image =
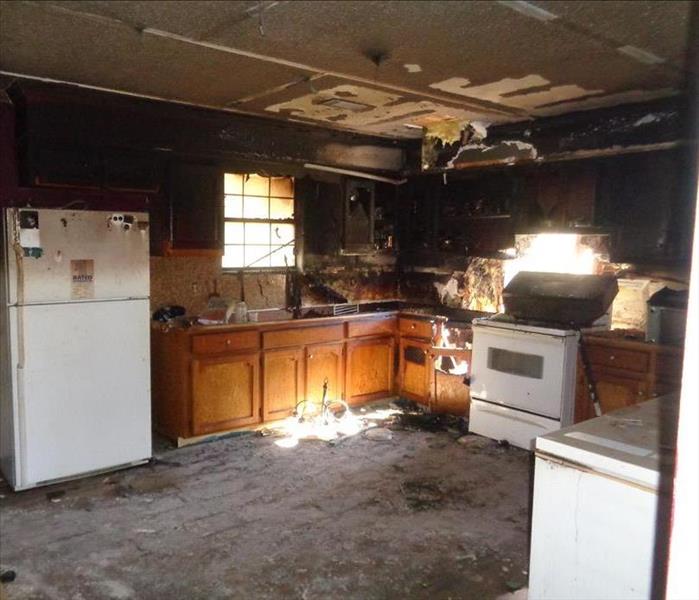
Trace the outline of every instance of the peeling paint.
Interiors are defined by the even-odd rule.
[[[519,78],[508,78],[482,85],[472,86],[469,79],[457,77],[431,84],[430,87],[452,94],[470,98],[474,98],[528,111],[533,116],[551,116],[568,112],[611,106],[621,104],[646,101],[674,95],[679,92],[671,87],[654,90],[629,90],[621,92],[607,93],[601,89],[586,89],[576,84],[552,85],[550,81],[538,74],[532,74]]]
[[[473,130],[474,134],[474,138],[479,138],[482,140],[487,137],[487,129],[490,123],[479,121],[471,121],[470,126]]]
[[[463,122],[481,118],[482,114],[441,104],[428,100],[407,99],[397,94],[355,85],[343,84],[314,93],[310,93],[266,107],[266,111],[287,115],[306,120],[334,123],[341,122],[343,126],[367,132],[387,134],[393,133],[405,137],[420,137],[422,132],[418,130],[410,131],[405,128],[405,121],[421,125],[449,120]],[[359,103],[366,104],[368,108],[361,111],[351,111],[333,104],[332,99],[350,98]]]
[[[407,72],[410,73],[417,73],[422,71],[420,64],[407,63],[403,65]]]
[[[521,140],[505,140],[496,144],[490,145],[482,143],[471,143],[463,145],[457,152],[455,156],[447,163],[447,168],[453,168],[457,162],[476,162],[496,159],[514,162],[517,160],[533,160],[537,159],[538,155],[537,149],[533,144],[520,141]]]
[[[442,166],[445,162],[455,155],[463,141],[464,130],[466,125],[462,122],[454,120],[446,120],[446,121],[431,123],[424,128],[424,135],[422,145],[422,168],[425,169]]]
[[[524,90],[549,84],[550,82],[539,75],[528,75],[518,79],[506,78],[499,81],[477,86],[471,86],[470,80],[462,77],[455,77],[439,82],[431,84],[429,87],[457,95],[464,96],[474,97],[498,103],[503,103],[502,98],[513,92]]]
[[[459,78],[453,78],[429,85],[430,87],[454,94],[485,100],[515,108],[532,109],[549,104],[567,101],[582,97],[596,96],[605,93],[602,89],[588,90],[577,85],[556,85],[552,86],[550,81],[537,74],[532,74],[518,79],[506,78],[499,81],[477,86],[470,86],[469,79]]]

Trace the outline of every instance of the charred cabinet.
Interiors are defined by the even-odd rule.
[[[223,250],[223,174],[220,168],[212,165],[185,163],[175,163],[171,168],[168,194],[170,225],[166,251],[221,254]]]
[[[345,181],[344,206],[344,219],[343,254],[359,254],[374,252],[375,190],[375,183],[365,180],[349,179]]]

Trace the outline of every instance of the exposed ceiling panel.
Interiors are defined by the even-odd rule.
[[[76,18],[70,13],[48,10],[39,4],[18,3],[3,3],[0,21],[0,55],[3,70],[22,73],[172,99],[218,106],[225,105],[243,96],[308,76],[308,72],[186,44],[170,39],[142,34],[133,28],[114,21],[97,21],[85,18]]]
[[[143,2],[0,2],[0,70],[114,89],[392,137],[420,137],[419,125],[445,119],[503,122],[642,100],[675,93],[684,83],[683,62],[691,2],[340,2]]]

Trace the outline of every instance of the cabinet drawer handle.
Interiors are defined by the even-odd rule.
[[[310,354],[309,357],[309,359],[312,359],[314,355],[312,354]]]
[[[231,345],[231,340],[229,339],[226,340],[226,345],[229,346]]]
[[[614,355],[610,355],[609,359],[613,361],[614,359],[615,361],[615,357]]]
[[[411,324],[411,329],[416,329],[416,324],[412,323],[414,324]]]

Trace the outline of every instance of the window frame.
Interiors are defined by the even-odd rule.
[[[291,179],[292,189],[291,196],[278,196],[272,194],[272,181],[275,177],[252,172],[242,172],[224,171],[224,188],[222,212],[223,237],[223,254],[221,258],[221,266],[222,272],[285,272],[289,269],[295,268],[298,260],[297,248],[296,189],[296,179],[292,176],[276,176]],[[294,231],[292,241],[278,246],[278,251],[288,246],[292,248],[294,260],[292,264],[288,265],[265,266],[253,263],[249,266],[236,266],[232,267],[223,265],[226,250],[226,246],[234,245],[243,248],[243,257],[245,257],[245,246],[254,246],[258,244],[245,244],[245,224],[270,224],[270,235],[272,224],[293,225]],[[292,201],[292,217],[283,219],[264,218],[226,217],[226,198],[240,195],[242,203],[240,213],[245,214],[245,198],[267,199],[267,214],[271,215],[271,201],[276,198]],[[253,175],[268,179],[267,195],[253,194],[245,194],[245,184],[248,178]],[[243,241],[240,245],[227,243],[226,236],[226,223],[241,223],[243,230]],[[240,193],[232,194],[225,191],[225,179],[226,175],[239,175],[243,177],[243,185]],[[273,245],[270,240],[269,246],[270,252],[257,260],[258,264],[263,258],[271,256]]]

